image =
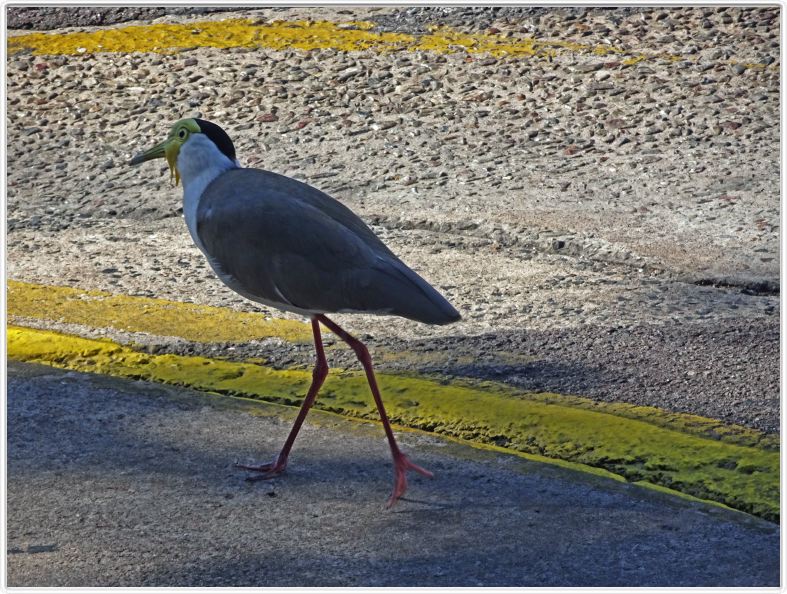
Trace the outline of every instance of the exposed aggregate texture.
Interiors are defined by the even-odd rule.
[[[338,197],[371,223],[392,249],[444,292],[464,314],[461,324],[435,329],[399,320],[340,316],[347,327],[379,344],[434,344],[467,357],[489,342],[490,364],[448,367],[454,373],[507,378],[513,383],[704,414],[773,432],[778,430],[779,202],[779,9],[742,8],[540,9],[302,9],[200,14],[199,19],[250,18],[271,26],[278,19],[372,23],[370,32],[427,35],[433,24],[504,39],[560,42],[551,53],[516,59],[475,54],[463,47],[411,52],[199,48],[171,53],[83,53],[74,56],[15,53],[8,60],[8,273],[11,278],[255,310],[216,280],[190,240],[181,219],[180,190],[170,188],[164,164],[127,168],[130,155],[161,140],[175,119],[197,114],[222,124],[234,138],[241,162],[303,179]],[[174,23],[192,22],[195,16],[155,15]],[[524,352],[542,362],[538,368],[523,360]]]

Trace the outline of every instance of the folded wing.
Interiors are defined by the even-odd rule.
[[[256,169],[236,169],[221,175],[206,189],[199,206],[197,232],[217,272],[230,287],[252,299],[307,313],[358,312],[396,315],[432,324],[448,323],[459,319],[459,314],[438,292],[394,255],[358,217],[338,201],[312,187],[287,177]]]

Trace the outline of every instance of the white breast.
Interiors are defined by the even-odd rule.
[[[199,201],[206,188],[217,177],[228,170],[239,167],[238,162],[231,160],[225,155],[203,134],[192,134],[180,149],[177,165],[184,189],[183,200],[184,217],[191,236],[196,245],[209,257],[197,234],[197,216]]]
[[[206,257],[217,276],[227,285],[242,296],[259,303],[306,316],[311,316],[320,312],[300,309],[288,303],[284,296],[276,289],[281,301],[266,300],[251,294],[207,252],[197,233],[197,215],[201,197],[208,186],[216,177],[231,169],[239,167],[238,162],[231,160],[225,155],[203,134],[192,134],[180,149],[177,165],[184,187],[183,202],[184,217],[192,239]]]

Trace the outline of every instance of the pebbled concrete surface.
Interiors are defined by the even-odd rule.
[[[379,426],[349,422],[327,414],[313,414],[296,444],[287,475],[266,483],[246,483],[230,462],[273,455],[284,439],[295,411],[133,382],[10,363],[8,397],[8,586],[607,586],[777,586],[779,582],[779,527],[749,516],[652,492],[638,487],[412,433],[399,435],[405,451],[436,474],[434,481],[413,477],[407,498],[391,511],[382,510],[391,480],[387,448]]]
[[[140,6],[124,7],[9,7],[7,14],[7,25],[10,29],[31,30],[55,30],[69,27],[107,26],[132,21],[149,21],[169,15],[179,15],[198,16],[228,10],[221,7],[144,7]]]
[[[454,26],[467,31],[494,28],[498,35],[579,44],[586,49],[560,51],[552,58],[500,59],[462,54],[346,52],[329,49],[314,52],[199,48],[172,55],[153,54],[56,56],[14,55],[8,61],[9,201],[9,274],[21,280],[62,283],[240,307],[251,307],[213,279],[180,222],[180,195],[154,165],[133,170],[125,165],[130,154],[159,140],[173,120],[198,113],[224,124],[234,139],[243,165],[262,167],[303,179],[337,196],[372,224],[397,253],[449,296],[465,315],[460,325],[437,330],[395,320],[353,318],[348,324],[354,331],[411,337],[482,334],[521,328],[576,328],[701,322],[722,327],[730,320],[764,319],[778,325],[779,237],[778,164],[778,10],[756,8],[604,10],[326,9],[261,10],[203,15],[169,15],[168,20],[249,16],[264,22],[286,18],[376,19],[382,28],[410,31],[414,22]],[[615,46],[646,58],[633,64],[591,51]]]
[[[462,324],[437,330],[398,320],[351,316],[339,321],[380,348],[425,355],[422,361],[387,359],[389,368],[466,374],[715,416],[778,432],[779,215],[778,184],[779,10],[753,8],[452,10],[417,8],[371,12],[318,10],[320,18],[376,20],[380,29],[417,32],[424,22],[595,45],[611,42],[651,56],[632,66],[578,52],[518,62],[450,56],[195,50],[170,56],[11,57],[8,69],[8,274],[13,278],[255,309],[215,281],[180,221],[179,197],[160,170],[127,170],[128,155],[160,139],[173,119],[199,113],[228,125],[244,163],[300,177],[333,194],[366,218],[392,248],[455,301],[465,315]],[[748,518],[494,454],[481,453],[408,433],[403,439],[418,461],[438,472],[436,481],[413,480],[409,500],[389,515],[379,510],[390,485],[387,451],[377,426],[368,433],[332,418],[301,436],[288,478],[250,488],[228,465],[237,455],[251,459],[275,453],[288,429],[288,411],[270,407],[272,417],[258,417],[159,388],[12,365],[9,399],[9,577],[11,585],[778,585],[778,527]],[[255,352],[284,365],[309,363],[312,350]],[[261,20],[308,16],[310,9],[245,11]],[[97,24],[78,20],[50,23],[55,27]]]

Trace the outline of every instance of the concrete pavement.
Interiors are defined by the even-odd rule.
[[[9,357],[71,368],[70,372],[13,365],[10,389],[9,574],[14,584],[129,585],[775,585],[778,581],[778,526],[598,476],[608,471],[711,499],[775,520],[779,514],[779,8],[765,8],[344,8],[250,9],[200,18],[109,9],[106,15],[66,8],[42,10],[21,26],[56,30],[49,35],[10,33],[8,71],[8,316],[22,331],[9,330]],[[438,473],[434,482],[414,478],[409,500],[390,513],[380,510],[390,488],[390,461],[379,427],[316,414],[297,445],[289,475],[269,484],[246,485],[230,461],[273,456],[287,431],[293,410],[77,373],[101,372],[296,404],[313,357],[306,324],[244,302],[215,279],[180,221],[180,197],[161,170],[126,168],[130,154],[158,139],[174,119],[197,114],[227,126],[243,163],[304,179],[342,200],[369,222],[391,248],[450,298],[465,316],[459,324],[437,329],[399,320],[359,316],[338,320],[371,345],[395,422],[590,465],[580,474],[497,450],[475,450],[416,432],[402,435],[415,460]],[[354,381],[352,352],[330,346],[335,383],[318,402],[333,411],[364,417],[367,389]],[[140,17],[143,28],[85,26]],[[461,391],[480,380],[490,384],[473,394]],[[105,340],[87,346],[74,336]]]
[[[391,466],[381,427],[314,411],[296,443],[287,475],[269,482],[247,483],[231,462],[263,459],[276,453],[289,428],[294,409],[124,380],[11,362],[8,397],[8,586],[777,586],[779,581],[779,528],[774,524],[714,506],[668,496],[643,488],[411,432],[401,433],[402,446],[414,460],[435,472],[434,481],[413,476],[406,499],[388,512],[382,507],[391,486]]]

